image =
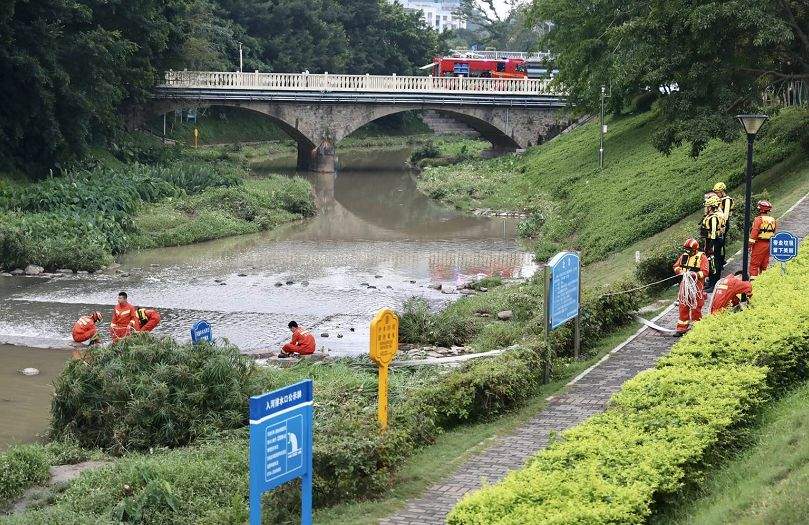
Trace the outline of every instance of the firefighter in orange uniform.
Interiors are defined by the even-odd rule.
[[[295,353],[302,355],[309,355],[315,352],[316,345],[314,337],[310,332],[299,327],[296,321],[292,321],[287,325],[292,332],[292,338],[290,342],[283,345],[282,350],[278,357],[285,358]]]
[[[142,332],[150,332],[161,322],[161,317],[158,311],[154,309],[138,308],[136,312],[138,323],[137,331]]]
[[[754,220],[751,229],[749,237],[750,247],[750,253],[749,274],[752,280],[762,272],[768,268],[770,255],[770,239],[775,235],[777,227],[777,220],[768,214],[772,209],[771,202],[762,200],[757,203],[759,213]]]
[[[721,280],[717,283],[711,304],[711,315],[729,306],[734,307],[740,304],[740,295],[744,294],[749,298],[752,294],[752,284],[748,281],[743,281],[738,275],[742,272],[737,272],[737,274],[729,276]]]
[[[128,303],[127,293],[121,291],[118,296],[118,301],[114,309],[112,321],[110,327],[110,331],[113,342],[123,338],[131,334],[138,327],[138,322],[135,307]]]
[[[96,323],[102,321],[102,314],[97,311],[87,315],[80,317],[74,325],[72,331],[72,336],[75,343],[82,343],[86,342],[90,345],[100,344],[100,337],[97,330]]]
[[[691,322],[695,322],[701,320],[701,311],[705,301],[704,284],[709,271],[708,257],[699,250],[699,242],[692,238],[688,238],[683,244],[686,252],[682,254],[674,265],[674,274],[682,276],[678,297],[679,305],[679,318],[676,330],[678,337],[684,334],[689,330]]]

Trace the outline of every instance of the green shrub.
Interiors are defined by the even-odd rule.
[[[235,169],[232,162],[183,162],[154,168],[152,173],[154,177],[165,181],[176,187],[184,190],[190,194],[197,194],[209,188],[232,187],[240,185],[246,175],[245,171],[237,167]]]
[[[15,499],[22,495],[25,490],[33,485],[45,483],[49,478],[49,465],[46,454],[41,446],[35,445],[16,445],[9,448],[6,452],[0,453],[0,510],[4,510]]]
[[[647,284],[656,283],[673,276],[673,266],[678,257],[682,254],[682,241],[678,242],[673,238],[669,240],[661,242],[647,254],[642,254],[642,257],[635,270],[635,278],[642,284]],[[653,293],[658,292],[676,284],[677,280],[671,279],[652,286],[648,290]]]
[[[536,238],[540,233],[544,220],[544,215],[535,213],[531,215],[527,218],[519,222],[517,226],[517,233],[520,237],[530,239]]]
[[[522,327],[518,324],[514,322],[494,322],[485,325],[475,336],[469,344],[476,352],[484,352],[507,347],[515,343],[521,339],[523,334]]]
[[[469,288],[480,291],[482,288],[491,289],[502,285],[503,283],[502,277],[498,274],[493,275],[485,277],[474,282],[470,284]]]
[[[70,361],[62,373],[54,382],[55,394],[52,406],[51,433],[56,439],[72,435],[83,447],[105,449],[114,453],[163,446],[181,446],[214,429],[238,428],[246,423],[246,399],[256,391],[254,364],[231,346],[219,347],[208,345],[180,345],[168,338],[159,340],[143,333],[112,345],[94,350],[90,365],[81,360]]]
[[[417,297],[412,297],[403,302],[402,311],[399,315],[400,319],[399,328],[399,342],[407,344],[417,344],[426,343],[429,339],[429,335],[433,321],[433,314],[430,312],[428,303],[425,299]]]
[[[410,158],[410,162],[414,164],[424,159],[430,158],[434,158],[438,157],[441,153],[437,146],[431,141],[415,149],[411,154]]]
[[[790,263],[786,276],[776,269],[767,272],[754,283],[752,306],[739,313],[726,312],[701,320],[653,370],[645,372],[628,381],[612,399],[609,410],[564,433],[562,438],[532,459],[526,467],[507,476],[501,483],[472,494],[460,502],[448,517],[449,524],[520,523],[642,523],[653,512],[655,502],[666,499],[688,485],[699,481],[705,469],[737,440],[771,394],[806,376],[809,362],[809,305],[805,297],[805,284],[809,276],[809,252],[803,245],[797,259]]]

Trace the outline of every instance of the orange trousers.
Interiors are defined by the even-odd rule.
[[[749,275],[752,277],[758,275],[768,268],[770,256],[770,244],[768,240],[758,240],[751,246],[749,269]]]

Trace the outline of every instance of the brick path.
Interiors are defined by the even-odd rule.
[[[610,398],[625,382],[641,371],[652,367],[660,357],[668,352],[677,339],[660,335],[644,327],[629,339],[614,349],[605,358],[569,383],[563,393],[551,399],[546,407],[512,434],[498,437],[487,449],[469,459],[450,477],[429,487],[424,495],[410,501],[398,512],[380,521],[384,525],[436,525],[444,523],[444,518],[462,496],[481,487],[484,482],[491,484],[501,480],[509,471],[522,467],[526,461],[547,445],[550,434],[570,428],[605,409]],[[809,198],[805,197],[779,223],[779,230],[790,230],[803,240],[809,230]],[[673,329],[677,320],[677,311],[673,305],[657,317],[656,323]],[[724,274],[738,270],[740,266],[739,257],[735,257]]]

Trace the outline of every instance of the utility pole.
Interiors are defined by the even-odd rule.
[[[238,42],[239,46],[239,69],[240,73],[243,72],[243,44],[242,42]]]
[[[602,84],[601,91],[601,100],[600,123],[600,137],[599,160],[599,170],[603,170],[604,150],[604,138],[605,132],[604,117],[604,113],[605,97],[606,87]]]

